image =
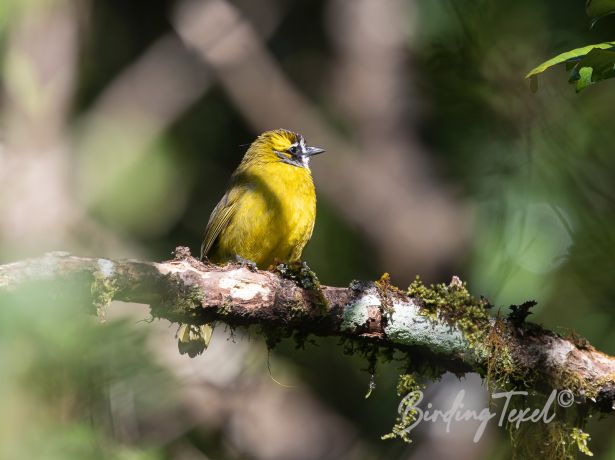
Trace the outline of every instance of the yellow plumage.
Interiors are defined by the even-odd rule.
[[[316,196],[309,166],[309,158],[325,150],[306,146],[304,138],[299,134],[285,130],[276,130],[263,133],[253,142],[231,178],[230,187],[213,211],[206,228],[201,250],[201,257],[216,263],[243,260],[254,262],[262,270],[278,262],[294,262],[300,260],[303,249],[311,237],[316,214]],[[210,331],[205,324],[205,329],[185,325],[180,333],[180,351],[193,355],[201,352],[208,344],[201,336],[211,337]]]
[[[286,152],[290,146],[300,141],[299,135],[285,130],[265,132],[251,145],[231,179],[230,188],[213,211],[206,229],[200,255],[216,263],[235,260],[236,256],[255,262],[259,268],[265,269],[275,261],[288,262],[299,260],[303,249],[311,236],[316,213],[316,195],[309,167],[285,163],[276,152]]]

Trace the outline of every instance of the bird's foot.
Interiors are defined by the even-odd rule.
[[[294,281],[300,286],[305,289],[320,289],[320,282],[315,274],[305,262],[299,261],[295,262],[283,263],[278,264],[275,269],[278,273],[284,277]]]
[[[246,268],[253,272],[255,272],[258,270],[257,265],[255,262],[244,258],[238,255],[235,255],[235,260],[242,268]]]
[[[305,262],[298,261],[296,262],[282,263],[277,265],[275,269],[280,275],[295,282],[302,288],[312,292],[315,298],[314,301],[321,306],[326,306],[327,302],[321,288],[321,284],[316,274]]]

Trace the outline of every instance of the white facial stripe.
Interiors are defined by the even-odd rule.
[[[289,147],[284,153],[274,150],[277,155],[283,162],[294,166],[303,167],[309,168],[309,163],[310,157],[306,155],[308,147],[306,145],[305,140],[302,135],[297,134],[296,136],[297,142],[293,143]],[[298,151],[294,154],[290,154],[290,148],[296,147]],[[290,158],[286,155],[291,155]]]
[[[294,166],[301,167],[308,167],[309,161],[309,157],[302,155],[296,156],[292,156],[289,158],[287,153],[281,152],[274,150],[276,154],[283,162]]]

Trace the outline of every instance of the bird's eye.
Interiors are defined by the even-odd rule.
[[[297,146],[292,145],[288,150],[288,152],[294,155],[298,153],[298,149]]]

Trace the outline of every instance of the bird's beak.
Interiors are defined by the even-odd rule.
[[[304,153],[303,151],[303,156],[310,157],[325,152],[325,149],[317,147],[306,147]]]

